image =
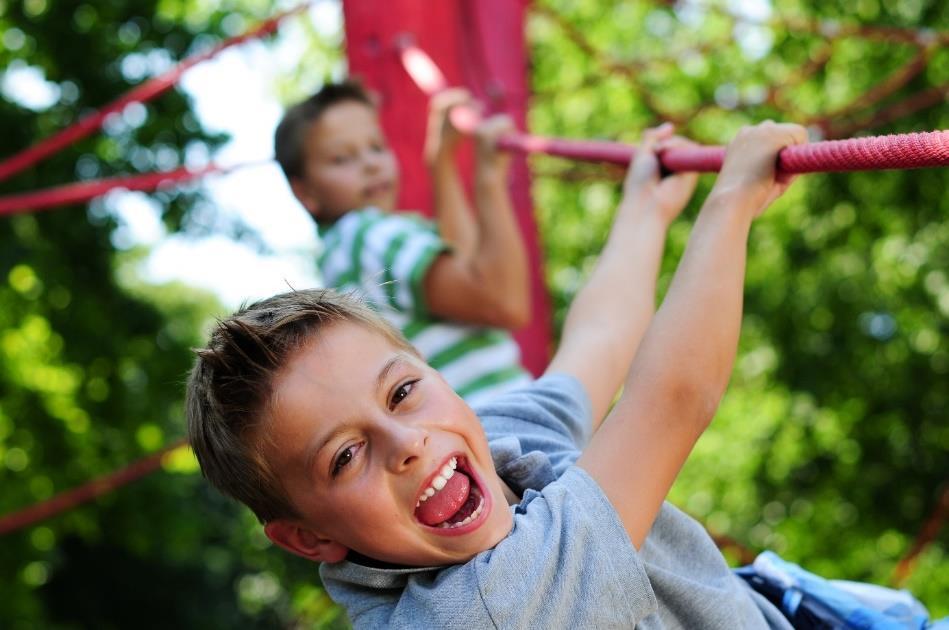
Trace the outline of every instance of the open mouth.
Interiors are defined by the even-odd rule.
[[[483,512],[485,505],[485,497],[472,472],[468,467],[466,458],[460,456],[451,458],[434,477],[427,488],[420,494],[415,511],[416,518],[426,526],[445,529],[460,529],[476,520]]]

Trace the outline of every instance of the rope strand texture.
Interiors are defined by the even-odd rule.
[[[844,171],[919,168],[949,165],[949,130],[819,142],[786,148],[779,155],[778,170],[787,174]],[[499,139],[498,146],[505,150],[527,153],[540,153],[577,160],[604,162],[625,165],[632,160],[635,150],[632,146],[614,142],[580,141],[523,134],[512,134]],[[430,57],[406,36],[396,42],[398,54],[405,70],[423,92],[432,95],[447,88],[448,84],[442,72]],[[724,147],[709,146],[694,148],[669,150],[659,156],[664,169],[671,172],[693,171],[702,172],[718,172],[721,168],[725,153]],[[451,114],[452,123],[463,132],[471,133],[481,116],[471,107],[455,107]]]
[[[787,174],[917,168],[949,166],[949,130],[818,142],[803,145],[789,146],[778,155],[778,170]],[[578,141],[521,134],[515,134],[499,139],[499,147],[507,150],[528,153],[540,153],[577,160],[603,162],[626,165],[634,158],[635,150],[634,146],[612,142]],[[672,149],[660,154],[660,161],[664,169],[671,172],[695,171],[700,172],[716,172],[720,170],[725,157],[725,148],[720,146],[706,146],[696,148]]]

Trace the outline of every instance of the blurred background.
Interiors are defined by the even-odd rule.
[[[210,323],[245,300],[316,284],[317,233],[271,162],[272,132],[284,108],[346,72],[342,10],[336,0],[321,0],[283,23],[277,34],[232,48],[188,71],[176,89],[108,118],[103,130],[0,184],[0,196],[82,180],[216,163],[257,165],[148,194],[116,191],[89,203],[0,218],[0,515],[11,513],[154,453],[184,436],[183,387],[194,347],[202,345]],[[807,175],[752,229],[741,353],[720,412],[680,476],[670,499],[708,525],[735,564],[756,550],[770,549],[824,576],[908,587],[938,616],[949,615],[949,386],[949,177],[948,169]],[[530,131],[541,134],[635,142],[643,128],[668,119],[698,143],[723,144],[741,125],[769,118],[803,123],[817,140],[949,128],[949,4],[938,0],[790,0],[785,2],[537,0],[529,5],[527,27],[531,76]],[[159,471],[80,507],[0,537],[0,628],[172,627],[199,628],[347,627],[347,620],[322,591],[315,565],[272,548],[250,512],[210,491],[186,448],[164,456]],[[266,0],[148,0],[106,1],[0,0],[0,158],[52,134],[192,54],[242,32],[295,3]],[[533,195],[556,324],[597,258],[618,200],[621,169],[533,157]],[[703,176],[696,199],[672,228],[660,285],[665,290],[712,176]]]

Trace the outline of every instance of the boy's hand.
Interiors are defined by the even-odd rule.
[[[438,160],[451,157],[462,139],[462,134],[451,122],[449,114],[452,108],[463,105],[472,105],[471,94],[465,88],[450,88],[434,95],[430,101],[427,133],[424,153],[426,161],[430,164]]]
[[[753,217],[757,217],[788,188],[794,177],[779,178],[776,169],[778,152],[787,146],[806,143],[807,133],[804,127],[795,124],[775,123],[769,120],[756,125],[742,128],[727,147],[725,159],[712,194],[736,195],[741,204],[749,208]]]
[[[490,170],[499,175],[506,175],[510,162],[510,153],[497,149],[497,141],[502,136],[514,132],[515,128],[512,118],[505,114],[497,114],[485,119],[479,123],[474,132],[477,144],[477,166],[480,171]]]
[[[681,212],[693,194],[698,177],[698,173],[681,173],[661,178],[658,154],[667,149],[694,146],[692,142],[680,137],[672,135],[674,128],[669,122],[658,127],[646,130],[637,149],[635,157],[629,168],[624,182],[621,208],[652,208],[656,210],[666,225],[670,224]]]

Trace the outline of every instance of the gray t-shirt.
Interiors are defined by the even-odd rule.
[[[595,481],[574,464],[590,434],[590,402],[580,382],[568,375],[548,375],[526,388],[502,396],[476,409],[484,425],[498,473],[523,500],[512,508],[515,522],[509,535],[497,545],[464,564],[444,567],[377,568],[350,561],[321,565],[320,576],[331,597],[345,607],[357,628],[401,627],[420,628],[699,628],[703,629],[792,628],[779,611],[733,574],[709,536],[697,522],[667,503],[662,508],[644,544],[637,552],[611,504]]]

